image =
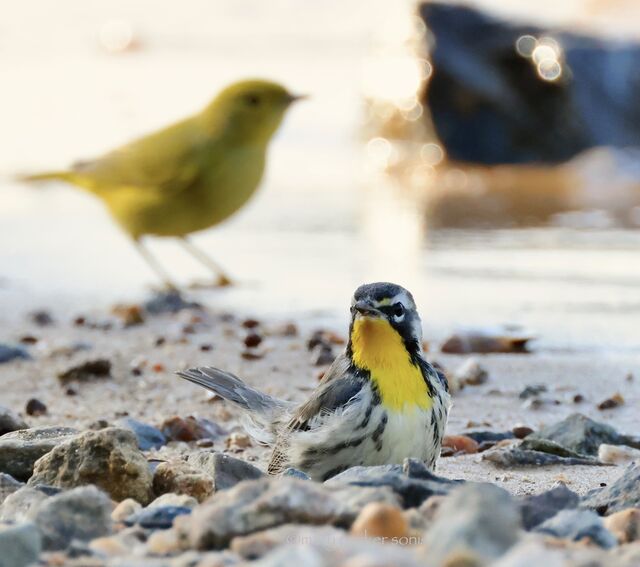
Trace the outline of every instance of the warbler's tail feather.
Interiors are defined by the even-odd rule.
[[[288,413],[293,404],[273,397],[248,386],[241,380],[232,374],[212,367],[200,367],[177,372],[180,377],[199,385],[213,392],[244,410],[248,419],[244,424],[249,433],[258,441],[265,444],[271,444],[274,439],[275,430],[279,421],[283,415]]]
[[[24,182],[31,182],[54,181],[56,180],[61,181],[73,182],[75,178],[73,172],[69,171],[50,171],[48,172],[42,172],[33,174],[19,175],[15,178],[19,181]]]

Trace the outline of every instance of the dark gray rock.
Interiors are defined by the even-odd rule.
[[[177,291],[161,291],[156,293],[145,302],[143,306],[146,312],[152,315],[158,315],[168,313],[175,313],[187,309],[201,309],[202,307],[199,303],[187,300]]]
[[[288,467],[282,474],[282,476],[289,477],[297,478],[303,480],[311,480],[311,477],[302,471],[299,470],[292,467]]]
[[[583,499],[581,507],[594,510],[601,515],[607,515],[627,508],[640,507],[640,465],[635,464],[628,467],[620,477],[614,482],[606,487],[589,492]]]
[[[583,456],[597,456],[599,446],[604,443],[614,445],[628,445],[633,447],[640,448],[640,438],[620,434],[612,427],[606,424],[597,422],[584,415],[576,413],[557,423],[541,429],[529,435],[525,441],[530,444],[536,441],[547,440]]]
[[[15,526],[0,526],[0,565],[3,567],[25,567],[36,562],[40,554],[42,546],[40,533],[35,525],[30,523],[25,523]]]
[[[244,481],[229,489],[217,492],[193,511],[187,522],[180,522],[180,528],[193,547],[200,549],[223,549],[234,537],[248,534],[289,523],[320,525],[330,524],[345,527],[349,526],[363,507],[370,502],[386,502],[397,506],[398,500],[388,487],[368,488],[359,488],[337,485],[333,487],[288,477],[266,477],[252,481]]]
[[[117,421],[116,425],[123,428],[131,430],[136,437],[138,444],[138,448],[143,451],[147,451],[153,449],[157,449],[163,446],[167,443],[167,440],[163,433],[157,428],[150,425],[131,418],[124,418]]]
[[[27,429],[29,426],[17,413],[10,409],[0,405],[0,437],[10,432],[23,429]]]
[[[58,379],[62,385],[66,385],[71,382],[85,382],[92,381],[96,379],[106,379],[111,377],[111,372],[112,364],[110,360],[102,358],[98,358],[85,361],[66,370],[58,374]]]
[[[0,521],[11,522],[22,522],[30,519],[32,511],[42,502],[51,496],[35,487],[24,486],[7,497],[0,508]]]
[[[97,431],[87,431],[60,444],[47,454],[38,460],[34,467],[33,474],[29,480],[29,484],[45,484],[65,488],[75,487],[90,484],[95,484],[105,491],[115,500],[120,501],[130,497],[145,505],[153,499],[152,487],[153,477],[146,460],[138,448],[135,435],[129,430],[117,428],[108,428]]]
[[[167,529],[172,527],[174,519],[178,516],[191,514],[192,508],[181,506],[155,506],[146,508],[134,514],[125,520],[125,524],[129,526],[135,525],[139,525],[144,528],[151,529]]]
[[[547,491],[540,494],[527,496],[520,501],[520,506],[523,526],[525,530],[530,530],[554,516],[560,511],[566,509],[574,509],[579,505],[580,497],[563,484],[559,485]]]
[[[16,360],[28,360],[32,358],[26,349],[20,346],[16,345],[12,345],[0,343],[0,364],[5,363]]]
[[[478,444],[489,441],[494,442],[502,441],[502,440],[515,438],[513,432],[509,431],[505,432],[483,431],[473,431],[469,432],[465,432],[464,435],[476,441]]]
[[[457,556],[474,558],[478,564],[482,565],[498,558],[517,542],[520,536],[520,514],[516,501],[504,490],[492,484],[468,483],[457,488],[443,502],[436,513],[434,522],[426,534],[424,543],[428,551],[429,565],[438,566],[446,564],[448,559]],[[470,561],[470,565],[477,564]]]
[[[640,73],[640,45],[615,37],[608,40],[554,30],[552,35],[562,47],[562,75],[556,80],[541,80],[535,65],[529,57],[519,55],[515,47],[519,36],[530,35],[539,38],[548,34],[547,30],[525,21],[508,22],[471,7],[437,2],[423,2],[419,12],[429,32],[433,72],[422,102],[430,109],[430,118],[449,156],[454,160],[488,164],[507,163],[559,163],[591,147],[606,146],[627,147],[640,145],[640,132],[636,102],[640,93],[637,77]]]
[[[563,539],[569,539],[574,541],[578,541],[584,538],[588,538],[601,547],[606,548],[614,547],[617,543],[616,538],[605,528],[601,519],[595,512],[584,510],[563,510],[537,527],[534,531]]]
[[[67,427],[57,427],[43,427],[28,429],[24,429],[5,434],[0,439],[0,472],[4,472],[21,481],[26,481],[32,476],[34,464],[37,460],[57,446],[78,434],[78,430]]]
[[[188,455],[187,462],[197,469],[210,475],[214,481],[214,491],[225,490],[234,486],[239,482],[246,480],[254,480],[265,476],[263,472],[251,464],[223,453],[210,451],[202,451]]]
[[[5,473],[0,473],[0,507],[4,501],[7,497],[15,492],[19,489],[25,485],[18,481],[11,476]]]
[[[112,531],[111,510],[111,500],[107,495],[92,485],[78,488],[50,497],[39,505],[33,515],[33,520],[43,537],[43,547],[47,550],[61,550],[67,548],[72,540],[89,541],[95,538],[107,535]]]
[[[581,458],[561,456],[559,455],[536,450],[528,450],[517,448],[512,448],[502,449],[498,448],[484,452],[481,460],[490,462],[499,467],[504,468],[513,468],[533,466],[561,465],[566,466],[578,465],[595,466],[606,466],[596,458],[585,457]]]
[[[329,487],[346,486],[378,488],[385,486],[390,488],[400,497],[403,507],[408,508],[417,507],[428,498],[434,495],[444,495],[464,481],[446,479],[438,476],[429,471],[423,463],[412,459],[406,459],[404,465],[387,465],[367,467],[360,466],[352,467],[341,473],[327,480],[324,484]]]

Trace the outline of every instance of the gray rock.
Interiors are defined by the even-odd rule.
[[[614,445],[628,445],[633,447],[640,448],[640,438],[620,434],[612,427],[606,424],[597,422],[581,414],[576,413],[571,415],[564,420],[533,433],[526,438],[526,442],[530,443],[537,440],[546,440],[551,441],[564,448],[584,456],[597,456],[599,447],[602,443]]]
[[[160,291],[156,293],[144,303],[144,308],[150,315],[157,315],[167,313],[175,313],[185,309],[200,309],[203,307],[198,303],[187,300],[177,291]]]
[[[527,496],[522,499],[520,505],[521,509],[522,523],[525,530],[530,530],[554,516],[560,511],[566,509],[574,509],[579,505],[580,497],[563,484],[559,485],[547,491],[540,494]]]
[[[111,516],[111,501],[107,495],[93,486],[86,486],[67,491],[52,497],[40,504],[33,516],[33,520],[43,537],[43,547],[47,550],[59,550],[67,548],[74,539],[87,542],[95,538],[111,534],[112,525]]]
[[[30,360],[31,357],[26,349],[20,346],[0,343],[0,364],[20,359],[23,360]]]
[[[35,525],[30,523],[25,523],[17,526],[0,526],[0,565],[3,567],[26,567],[37,561],[41,551],[42,545],[40,533]]]
[[[79,433],[77,429],[54,426],[25,429],[8,433],[0,437],[0,472],[4,472],[21,481],[26,481],[32,476],[34,464],[37,460],[57,446]]]
[[[488,484],[467,484],[456,489],[446,498],[437,511],[432,527],[426,534],[425,545],[429,551],[429,565],[443,565],[450,558],[457,556],[474,557],[481,564],[497,559],[519,540],[520,532],[520,515],[517,504],[508,492],[494,485]]]
[[[244,559],[251,561],[261,557],[282,545],[298,544],[302,545],[319,544],[323,542],[340,544],[347,536],[345,531],[331,526],[303,526],[292,524],[288,524],[245,536],[240,536],[233,539],[230,546],[230,550],[236,553]]]
[[[616,481],[606,487],[589,492],[583,499],[581,507],[594,510],[601,515],[607,515],[627,508],[636,507],[640,507],[640,465],[630,465]]]
[[[482,460],[490,462],[498,467],[505,468],[514,468],[518,467],[558,465],[569,466],[581,465],[588,466],[607,466],[596,458],[588,457],[569,457],[537,450],[527,450],[515,447],[503,449],[499,448],[487,451],[482,454]]]
[[[5,473],[0,473],[0,506],[9,495],[15,492],[23,486],[23,484],[12,477],[12,476]]]
[[[10,432],[23,429],[27,429],[29,426],[16,412],[4,406],[0,406],[0,436]]]
[[[201,471],[185,461],[180,460],[161,462],[155,469],[153,479],[153,488],[155,493],[160,495],[170,493],[190,496],[194,498],[199,502],[205,501],[214,491],[213,478],[208,474]]]
[[[297,478],[303,480],[311,480],[311,477],[302,471],[299,470],[292,467],[288,467],[282,474],[282,476],[289,477]]]
[[[151,529],[167,529],[172,527],[174,519],[178,516],[191,514],[192,508],[181,506],[155,506],[153,507],[148,507],[134,514],[125,520],[125,524],[129,526],[135,525],[139,525],[144,528]]]
[[[13,522],[20,522],[28,520],[32,517],[32,512],[37,506],[51,495],[40,487],[34,487],[24,486],[7,497],[0,508],[0,521]]]
[[[192,509],[198,505],[198,501],[194,497],[184,494],[167,493],[158,497],[147,506],[150,508],[160,506],[175,506],[186,507]]]
[[[595,512],[584,510],[563,510],[553,517],[546,521],[535,529],[536,532],[551,535],[558,538],[567,539],[578,541],[584,538],[588,538],[598,545],[604,548],[609,548],[614,547],[617,543],[615,536],[605,528],[601,519]]]
[[[367,467],[360,466],[352,467],[326,481],[325,485],[329,487],[344,486],[370,487],[375,488],[386,486],[391,489],[400,497],[403,507],[408,508],[416,507],[433,495],[445,495],[453,488],[459,485],[462,481],[446,479],[435,475],[422,463],[413,459],[406,459],[403,465],[387,465]]]
[[[188,455],[187,462],[197,469],[208,474],[213,478],[214,484],[214,491],[229,489],[234,486],[239,482],[245,480],[254,480],[265,476],[263,472],[256,467],[244,461],[219,452],[207,451],[202,451]]]
[[[313,532],[298,533],[303,538],[308,534],[312,539],[296,539],[296,533],[294,530],[290,535],[293,539],[293,544],[277,546],[260,559],[251,563],[251,567],[281,567],[287,565],[298,565],[307,567],[333,567],[337,566],[364,567],[417,567],[425,565],[425,559],[416,553],[408,546],[396,545],[392,543],[386,544],[368,539],[329,533],[327,540],[320,537],[313,537]],[[322,536],[323,532],[318,530],[317,535]]]
[[[351,524],[362,507],[372,501],[382,501],[397,504],[397,499],[388,488],[328,487],[324,485],[288,477],[267,477],[256,480],[241,482],[233,488],[216,493],[196,509],[186,523],[185,534],[193,546],[199,549],[217,549],[225,547],[234,536],[243,535],[289,523],[310,524],[314,525],[331,524],[345,527]]]
[[[167,440],[163,433],[157,428],[134,419],[130,418],[124,418],[117,421],[116,424],[119,427],[131,430],[135,434],[138,444],[138,448],[143,451],[160,448],[166,444]]]
[[[94,484],[104,490],[115,500],[120,501],[126,498],[132,498],[143,504],[150,502],[153,496],[152,489],[153,477],[146,460],[137,447],[137,441],[132,431],[115,428],[107,428],[97,431],[87,431],[59,445],[35,463],[33,475],[29,480],[29,484],[47,484],[58,487],[69,488],[90,484]]]
[[[496,442],[501,441],[507,439],[511,439],[515,438],[514,434],[510,431],[504,432],[489,431],[482,430],[476,431],[465,432],[464,435],[476,441],[478,444],[489,441]]]

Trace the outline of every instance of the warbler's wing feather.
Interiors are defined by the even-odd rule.
[[[449,392],[449,388],[448,381],[445,374],[439,369],[435,367],[423,358],[419,358],[418,363],[428,388],[430,396],[433,396],[434,381],[437,381],[443,387],[446,392]]]
[[[133,187],[171,193],[183,191],[194,183],[202,171],[205,160],[211,160],[217,153],[211,150],[215,144],[215,136],[207,134],[195,116],[138,139],[94,160],[80,162],[74,165],[72,171],[79,183],[84,184],[97,191],[107,191],[124,187]]]
[[[347,406],[361,390],[365,383],[365,379],[350,371],[351,363],[348,357],[343,354],[335,360],[308,401],[301,405],[294,413],[288,424],[281,430],[268,466],[268,473],[277,474],[283,471],[288,463],[288,436],[295,431],[306,431],[313,428],[313,421],[316,417],[333,413],[337,410]]]

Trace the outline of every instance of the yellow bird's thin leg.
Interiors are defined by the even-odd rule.
[[[204,252],[193,244],[187,237],[180,237],[179,240],[186,251],[190,254],[210,270],[213,272],[216,277],[216,285],[220,287],[225,287],[233,284],[232,280],[227,276],[222,268]]]
[[[151,268],[162,281],[165,287],[170,290],[178,290],[177,286],[170,277],[163,267],[142,243],[140,239],[133,239],[134,245],[140,254]]]

